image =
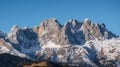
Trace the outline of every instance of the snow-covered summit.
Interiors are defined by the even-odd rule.
[[[92,21],[88,18],[86,18],[85,17],[84,22],[90,22]]]

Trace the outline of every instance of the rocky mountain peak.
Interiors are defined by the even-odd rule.
[[[87,19],[85,19],[82,24],[81,29],[85,37],[86,41],[97,38],[100,39],[104,40],[102,39],[108,39],[114,37],[117,37],[115,35],[109,32],[106,28],[105,24],[104,23],[100,24],[96,23],[91,23],[91,20]],[[111,37],[111,36],[112,36],[113,37]]]
[[[106,29],[105,24],[91,23],[91,20],[87,18],[82,22],[83,23],[76,21],[78,20],[72,19],[66,22],[63,26],[60,24],[59,23],[57,20],[58,19],[50,19],[42,21],[40,26],[39,27],[39,33],[40,39],[52,39],[56,44],[60,44],[64,45],[69,44],[83,44],[87,41],[97,39],[95,38],[103,40],[106,39],[108,39],[112,37],[115,37],[114,34],[111,33]]]
[[[78,21],[74,19],[72,19],[68,21],[64,24],[65,29],[66,28],[68,27],[69,28],[74,28],[78,25]]]
[[[8,37],[16,36],[18,31],[22,28],[18,28],[20,27],[17,25],[13,25],[13,26],[9,32],[8,35]]]
[[[59,28],[61,25],[57,20],[56,18],[50,18],[52,19],[48,19],[41,22],[40,27],[43,26],[44,26],[45,29],[48,30],[47,27],[51,28],[54,27],[58,29],[59,29]]]
[[[37,37],[38,39],[38,37],[37,33],[32,29],[34,28],[30,28],[26,26],[22,28],[20,28],[16,25],[15,24],[7,35],[7,38],[6,36],[7,41],[11,43],[14,48],[22,52],[26,52],[21,50],[25,49],[29,49],[33,46],[37,47],[36,46],[37,44],[38,47],[36,48],[39,48]],[[34,51],[35,50],[31,51],[34,52]]]
[[[14,31],[19,29],[19,26],[18,25],[14,25],[11,29],[11,31],[14,30]]]
[[[92,21],[88,18],[86,18],[85,17],[84,22],[90,22]]]
[[[83,26],[89,28],[91,24],[91,20],[87,18],[83,21]]]
[[[67,22],[69,22],[74,26],[78,24],[78,21],[76,19],[72,19]]]
[[[52,18],[50,19],[48,19],[41,22],[39,30],[39,35],[40,35],[45,32],[49,32],[58,30],[63,26],[56,20],[58,19]]]

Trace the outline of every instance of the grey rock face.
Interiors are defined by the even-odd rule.
[[[106,29],[105,24],[100,24],[102,25],[98,24],[91,23],[91,21],[89,20],[85,20],[82,25],[81,31],[82,30],[85,36],[85,39],[86,41],[97,38],[98,39],[104,40],[105,39],[109,39],[113,37],[117,37],[115,35],[111,33]]]
[[[81,26],[81,22],[80,24],[77,20],[73,20],[73,19],[69,21],[65,23],[65,24],[62,29],[62,32],[63,30],[66,36],[67,41],[68,39],[69,44],[79,44],[85,41],[83,40],[84,38],[83,33],[80,31],[79,30]],[[81,42],[81,40],[82,40],[82,41]]]
[[[36,53],[36,57],[39,59],[45,60],[49,60],[55,62],[68,63],[66,62],[71,63],[76,63],[81,62],[86,60],[83,59],[86,55],[85,56],[86,52],[82,47],[67,47],[69,48],[62,47],[64,48],[59,48],[55,49],[51,48],[46,48],[41,51],[39,51]],[[73,60],[74,58],[74,62]]]
[[[59,40],[58,38],[60,37],[59,32],[60,34],[60,30],[62,26],[63,25],[59,24],[59,22],[54,18],[53,18],[49,20],[45,20],[41,22],[39,29],[39,36],[38,34],[39,38],[39,42],[42,44],[40,45],[44,44],[43,41],[53,40],[54,41],[57,43]],[[62,35],[61,34],[61,36],[62,36]]]
[[[42,21],[40,25],[39,31],[39,35],[40,35],[45,32],[48,32],[53,33],[61,28],[61,24],[58,24],[60,23],[56,20],[58,19],[52,18],[51,19]]]
[[[87,41],[92,40],[96,38],[101,40],[108,39],[109,39],[113,37],[117,37],[116,36],[107,30],[105,24],[97,24],[91,23],[91,20],[87,19],[85,19],[82,23],[77,21],[77,20],[72,19],[67,22],[63,25],[59,24],[57,20],[55,19],[51,19],[47,20],[46,20],[42,22],[41,22],[39,30],[39,34],[40,42],[42,41],[53,40],[53,42],[56,42],[54,43],[62,45],[71,44],[79,44],[77,45],[83,44]]]
[[[25,41],[26,42],[28,42],[24,40],[36,40],[37,39],[37,35],[32,29],[28,28],[20,28],[17,26],[13,26],[13,27],[8,34],[8,38],[10,41],[11,42],[15,43],[15,40],[19,42],[16,44],[20,44],[24,42]],[[13,40],[13,41],[12,42],[12,40]]]
[[[25,27],[23,28],[19,28],[19,27],[15,25],[14,27],[13,25],[13,27],[8,34],[9,35],[5,38],[9,41],[7,42],[10,42],[14,48],[23,53],[26,53],[27,55],[34,54],[37,49],[39,49],[39,47],[38,36],[36,32],[34,32],[34,30],[30,28]]]
[[[39,34],[40,38],[39,36],[40,40],[40,43],[42,41],[51,40],[57,44],[63,45],[72,44],[82,44],[80,43],[84,42],[84,37],[82,32],[80,31],[79,30],[81,23],[77,22],[79,21],[73,20],[73,19],[67,22],[62,26],[62,25],[58,23],[56,19],[52,19],[44,21],[40,24]]]
[[[115,36],[115,35],[107,30],[105,24],[97,24],[91,23],[91,20],[87,19],[86,19],[82,22],[78,22],[77,20],[73,19],[70,20],[63,25],[60,24],[57,20],[58,19],[52,18],[50,19],[48,19],[41,22],[40,26],[37,26],[33,28],[29,28],[25,27],[26,28],[20,28],[16,25],[15,24],[9,33],[8,32],[7,38],[11,43],[16,44],[21,44],[26,48],[32,45],[37,44],[41,46],[43,46],[45,42],[50,41],[48,40],[52,40],[55,44],[64,45],[75,45],[73,44],[81,45],[85,43],[87,41],[96,39],[96,38],[100,40],[109,39],[117,36]]]

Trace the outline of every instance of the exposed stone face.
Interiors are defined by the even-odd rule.
[[[26,27],[22,29],[17,26],[18,25],[13,26],[13,27],[7,37],[8,38],[10,42],[17,44],[24,44],[29,45],[35,40],[36,40],[38,41],[34,43],[40,43],[40,45],[44,44],[47,41],[51,40],[57,44],[58,45],[59,43],[59,45],[78,44],[78,45],[83,44],[87,41],[92,40],[90,39],[95,39],[95,38],[103,40],[104,39],[108,39],[114,37],[115,37],[115,35],[108,31],[107,30],[105,24],[102,23],[101,25],[99,24],[95,24],[90,22],[92,21],[88,19],[85,19],[82,23],[77,21],[78,20],[72,19],[70,20],[63,25],[60,24],[57,20],[58,19],[53,18],[49,19],[48,19],[41,22],[40,26],[38,26],[31,28],[32,29]],[[26,41],[30,43],[27,44],[25,43]]]
[[[49,32],[53,33],[61,28],[61,24],[58,24],[60,23],[56,20],[58,19],[52,18],[49,20],[45,20],[41,22],[39,30],[39,35],[42,35],[43,32]]]
[[[4,46],[9,49],[13,49],[12,48],[7,41],[6,43],[5,40],[2,38],[0,38],[0,46]],[[1,53],[1,52],[0,51],[0,53]]]
[[[41,34],[46,31],[45,30],[44,24],[41,24],[39,30],[39,34],[37,35],[43,35]]]
[[[22,28],[22,29],[18,27],[15,26],[13,26],[13,28],[10,31],[8,35],[8,38],[11,42],[15,42],[15,40],[18,40],[18,43],[19,41],[24,41],[26,39],[26,40],[34,40],[37,39],[37,34],[31,29],[30,28]],[[24,39],[24,38],[26,38]]]
[[[13,47],[17,49],[18,50],[22,50],[22,47],[24,49],[28,49],[32,47],[32,46],[36,46],[36,43],[38,46],[38,39],[37,41],[38,37],[38,36],[36,32],[34,31],[33,30],[33,29],[27,27],[21,28],[19,28],[16,24],[15,27],[14,25],[8,34],[9,35],[5,38],[9,41],[8,42],[12,43]]]
[[[65,24],[62,29],[62,31],[64,31],[65,36],[66,34],[66,38],[65,38],[68,42],[68,44],[80,44],[81,43],[80,38],[81,36],[82,38],[82,34],[80,30],[79,32],[79,27],[80,29],[81,25],[78,21],[71,19],[73,20],[71,20],[66,23]]]
[[[7,36],[7,38],[8,38],[10,42],[17,44],[18,44],[18,41],[15,39],[17,39],[17,35],[18,33],[17,32],[19,31],[19,27],[16,25],[14,25],[11,29]]]
[[[110,33],[107,30],[105,26],[106,25],[102,23],[101,25],[97,24],[91,23],[91,20],[87,19],[86,19],[81,23],[76,20],[72,19],[67,22],[63,25],[59,24],[57,20],[53,18],[52,19],[46,20],[41,22],[39,29],[39,38],[46,41],[47,40],[52,40],[57,44],[65,45],[68,44],[84,44],[85,41],[89,41],[89,40],[97,38],[100,39],[107,39],[111,38],[111,36],[115,37],[114,34]],[[40,40],[39,40],[40,42],[42,41]]]
[[[42,58],[46,59],[51,58],[56,55],[57,56],[53,59],[57,59],[55,60],[50,60],[53,61],[62,62],[63,60],[63,63],[68,63],[66,62],[72,63],[72,62],[76,63],[77,61],[80,62],[84,61],[82,57],[86,54],[86,51],[81,47],[70,47],[66,48],[65,47],[61,48],[54,49],[50,48],[46,48],[41,51],[38,51],[36,55],[41,55],[41,56],[37,56],[37,58],[39,58],[44,59]],[[58,55],[62,57],[58,58]],[[69,56],[67,59],[66,56]],[[75,61],[72,61],[73,58]],[[42,56],[43,54],[45,56]]]
[[[51,29],[51,30],[49,30],[47,33],[45,32],[45,34],[43,36],[41,36],[42,39],[47,39],[49,38],[54,41],[53,42],[55,42],[56,44],[60,44],[60,45],[67,45],[67,44],[71,44],[72,43],[72,44],[75,44],[75,42],[78,42],[77,38],[76,37],[79,37],[74,35],[80,35],[78,33],[76,33],[77,31],[76,30],[79,29],[79,26],[80,24],[76,20],[74,20],[73,19],[67,22],[67,23],[65,23],[65,25],[62,26],[60,24],[57,24],[57,26],[54,27],[57,27],[56,29]],[[58,27],[58,25],[60,26]],[[61,26],[62,28],[60,28]],[[76,43],[77,45],[78,43]],[[60,28],[60,29],[59,28]]]
[[[85,36],[86,41],[96,38],[101,39],[107,39],[111,38],[111,36],[115,37],[115,35],[109,32],[106,28],[105,24],[102,23],[101,25],[99,24],[95,24],[91,23],[91,21],[87,19],[86,18],[82,25],[81,29],[83,32]]]
[[[91,24],[91,22],[88,18],[84,20],[83,23],[84,27],[89,28],[90,28]]]
[[[61,27],[63,26],[60,24],[59,23],[57,20],[58,19],[52,18],[51,19],[42,21],[39,28],[39,36],[38,34],[39,38],[39,41],[41,44],[42,45],[41,41],[42,43],[43,39],[45,41],[52,40],[56,42],[58,42],[59,39],[57,38],[60,37],[59,35]]]
[[[34,28],[33,26],[33,30],[38,36],[39,34],[39,26],[35,26]]]

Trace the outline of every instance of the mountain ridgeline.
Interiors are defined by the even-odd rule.
[[[104,23],[100,24],[96,23],[92,23],[91,20],[86,18],[84,21],[80,22],[74,19],[72,19],[66,22],[65,24],[61,25],[57,19],[53,18],[42,21],[41,21],[40,25],[32,28],[25,27],[23,28],[19,28],[19,26],[15,25],[11,28],[11,30],[7,34],[0,31],[0,55],[4,54],[5,53],[12,55],[16,57],[16,56],[21,58],[21,61],[24,61],[24,57],[26,62],[27,62],[29,58],[29,62],[27,63],[35,63],[33,62],[34,60],[41,61],[48,61],[53,62],[58,64],[59,62],[63,67],[65,63],[68,66],[75,66],[98,67],[108,67],[110,66],[115,67],[120,66],[120,60],[119,62],[120,56],[120,49],[119,51],[120,45],[120,38],[114,34],[110,31],[108,31]],[[25,63],[17,62],[13,64],[15,66],[21,63],[22,65]],[[2,61],[7,61],[6,59],[2,59]],[[0,67],[2,67],[1,64],[3,62],[0,62]],[[3,67],[4,67],[5,67],[5,63],[3,63]],[[19,58],[18,62],[20,60]],[[12,61],[14,60],[13,58]],[[1,59],[1,55],[0,57]]]
[[[86,19],[82,22],[78,22],[78,21],[73,19],[71,20],[70,20],[63,25],[60,24],[57,20],[58,19],[53,18],[51,19],[45,20],[41,22],[40,26],[32,27],[34,28],[30,28],[24,27],[26,28],[20,28],[16,25],[12,27],[12,28],[8,34],[7,38],[8,38],[9,41],[16,44],[20,44],[24,42],[23,41],[26,43],[27,42],[23,40],[29,40],[27,41],[32,40],[34,41],[38,40],[38,43],[41,43],[40,45],[42,46],[42,40],[45,41],[47,40],[51,40],[57,44],[61,45],[74,44],[81,45],[85,43],[86,41],[93,40],[96,38],[102,40],[106,39],[110,39],[114,37],[116,37],[116,35],[111,32],[107,30],[105,24],[102,23],[101,25],[97,23],[96,24],[92,23],[91,22],[89,19]],[[30,42],[29,46],[31,44]]]

